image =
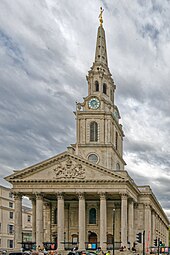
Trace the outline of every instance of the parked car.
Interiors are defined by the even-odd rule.
[[[28,252],[21,252],[17,251],[19,252],[9,252],[9,254],[7,255],[28,255]]]

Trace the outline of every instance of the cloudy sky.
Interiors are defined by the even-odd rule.
[[[117,86],[116,95],[116,103],[120,110],[125,134],[124,147],[124,158],[127,164],[126,169],[138,185],[150,185],[164,209],[170,215],[170,129],[170,0],[102,0],[61,0],[0,0],[0,184],[7,186],[8,185],[2,178],[12,173],[14,169],[21,169],[48,158],[66,150],[67,145],[75,142],[75,121],[73,113],[76,101],[82,101],[83,97],[87,95],[87,88],[86,75],[94,60],[96,37],[97,30],[99,23],[98,18],[100,6],[104,7],[104,26],[106,34],[109,67]]]

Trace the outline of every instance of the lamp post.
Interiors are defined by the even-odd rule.
[[[113,248],[113,255],[114,255],[115,245],[114,244],[115,240],[114,239],[115,225],[115,209],[113,209],[113,220],[112,218],[113,222],[113,230],[112,228],[113,232],[113,236],[112,240]]]

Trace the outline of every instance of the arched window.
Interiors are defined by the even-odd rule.
[[[103,85],[103,93],[106,94],[107,94],[107,86],[105,82]]]
[[[95,82],[95,91],[99,91],[99,84],[97,80]]]
[[[54,211],[54,224],[57,224],[57,207]]]
[[[89,224],[96,224],[96,209],[95,208],[91,208],[89,211]]]
[[[119,171],[120,169],[120,164],[118,162],[116,165],[116,170]]]
[[[98,140],[98,124],[95,122],[91,122],[90,125],[90,141],[95,142],[99,141]]]

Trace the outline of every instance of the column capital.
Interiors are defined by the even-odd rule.
[[[134,204],[134,200],[131,196],[128,200],[129,204]]]
[[[138,203],[134,203],[134,208],[137,209],[139,204]]]
[[[14,198],[15,200],[19,199],[17,200],[22,199],[22,195],[24,195],[20,192],[13,192]]]
[[[64,198],[64,193],[62,192],[58,192],[57,191],[56,196],[58,200],[63,200]]]
[[[79,192],[77,193],[79,200],[84,200],[85,198],[85,193],[83,192]]]
[[[149,203],[144,203],[145,210],[146,209],[151,209],[151,207]]]
[[[36,201],[36,197],[33,195],[29,196],[28,195],[29,200],[33,202]]]
[[[125,192],[121,192],[119,193],[121,197],[121,199],[127,199],[128,198],[128,194]]]
[[[106,198],[106,192],[100,192],[98,193],[100,197],[100,200],[103,199],[105,200]]]
[[[38,192],[36,193],[35,194],[36,200],[42,200],[43,198],[43,193],[42,192]]]

